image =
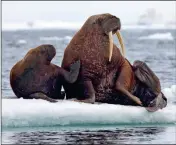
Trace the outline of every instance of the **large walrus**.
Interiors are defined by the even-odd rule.
[[[56,99],[63,99],[64,95],[64,94],[61,93],[61,88],[63,81],[65,81],[69,83],[74,83],[76,80],[78,76],[80,65],[80,61],[76,61],[75,63],[70,65],[70,72],[67,71],[62,68],[51,63],[51,61],[55,55],[56,51],[53,45],[41,45],[37,47],[32,49],[26,54],[24,58],[15,64],[11,70],[10,75],[10,83],[13,91],[18,98],[22,97],[26,99],[36,98],[37,99],[43,99],[52,102],[56,102],[55,98]]]
[[[160,108],[157,105],[159,100],[164,103],[160,103],[161,107],[165,107],[166,103],[164,99],[163,94],[157,99],[159,94],[161,94],[161,90],[159,88],[157,93],[152,91],[147,91],[152,94],[149,98],[146,94],[147,90],[151,90],[146,84],[142,85],[137,85],[142,82],[136,77],[135,72],[132,67],[128,61],[124,56],[124,49],[122,39],[120,34],[121,24],[120,19],[110,14],[101,14],[99,15],[94,15],[88,18],[87,20],[78,32],[77,32],[68,45],[65,50],[63,59],[62,63],[62,67],[67,70],[69,70],[70,65],[74,62],[79,59],[81,60],[81,66],[80,73],[77,80],[74,84],[68,84],[66,81],[63,86],[66,92],[67,98],[77,98],[83,102],[94,103],[95,101],[100,102],[112,103],[115,104],[142,105],[146,107],[152,106],[156,108]],[[120,42],[122,50],[120,51],[114,43],[113,45],[113,34],[116,34]],[[144,86],[145,90],[142,94],[144,96],[134,96],[141,93],[138,93],[140,87],[136,86]],[[147,75],[153,79],[151,72]],[[149,80],[144,80],[143,82],[147,82]],[[135,88],[139,88],[135,91],[134,90]],[[160,88],[159,83],[157,87]]]

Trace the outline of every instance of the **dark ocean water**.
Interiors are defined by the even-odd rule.
[[[170,144],[170,143],[174,144],[176,141],[175,133],[176,129],[174,127],[164,126],[155,127],[151,126],[137,127],[133,126],[129,126],[107,127],[103,126],[100,128],[95,128],[89,127],[82,129],[84,128],[69,128],[65,129],[61,128],[48,128],[50,129],[39,128],[31,130],[29,129],[8,131],[2,132],[2,139],[3,143],[23,144],[25,143],[30,144],[28,143],[43,144],[110,144],[145,144],[152,144],[156,143],[163,144]]]
[[[114,126],[110,127],[106,126],[98,127],[92,127],[92,126],[85,128],[76,127],[72,128],[58,128],[60,127],[41,128],[5,129],[2,133],[2,143],[13,143],[64,143],[77,144],[90,143],[94,144],[101,143],[107,144],[120,143],[176,143],[176,130],[174,125],[170,126],[145,126],[136,127],[132,125],[130,126]],[[176,31],[172,29],[153,30],[145,30],[130,29],[126,30],[122,30],[121,32],[124,39],[125,47],[128,60],[132,63],[136,60],[141,60],[146,62],[154,71],[161,81],[162,89],[171,87],[171,86],[176,84]],[[16,62],[23,58],[24,56],[30,49],[42,44],[52,44],[56,49],[57,53],[55,57],[52,62],[60,66],[62,59],[64,50],[70,40],[77,31],[71,30],[26,30],[24,31],[3,31],[2,34],[2,97],[6,98],[10,96],[14,96],[10,86],[9,79],[10,70]],[[115,44],[119,45],[116,38],[114,37]]]

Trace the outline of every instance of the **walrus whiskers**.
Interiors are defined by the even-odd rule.
[[[113,49],[113,38],[112,31],[110,31],[109,34],[109,44],[110,42],[109,47],[109,62],[111,62],[112,55]]]
[[[117,30],[116,35],[118,39],[121,46],[121,51],[124,57],[125,55],[125,50],[123,40],[119,30]]]

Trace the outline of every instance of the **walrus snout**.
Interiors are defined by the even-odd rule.
[[[162,109],[166,107],[167,105],[167,99],[162,92],[155,98],[155,99],[151,101],[146,109],[150,112],[154,112],[158,110],[158,109]]]
[[[109,15],[103,20],[102,25],[103,28],[105,33],[108,35],[108,33],[112,31],[113,35],[114,34],[119,30],[121,29],[121,23],[120,18],[119,18],[115,16]]]
[[[100,17],[99,20],[100,22],[102,19],[101,25],[105,34],[109,36],[109,50],[106,52],[109,52],[108,57],[109,55],[109,62],[111,61],[113,50],[113,36],[111,35],[116,34],[118,39],[121,46],[121,50],[123,55],[125,55],[125,52],[123,40],[119,30],[121,29],[121,23],[120,18],[117,17],[110,14],[103,14],[98,16]]]
[[[120,19],[114,16],[110,17],[109,19],[105,19],[102,24],[102,26],[104,30],[105,34],[107,34],[109,37],[109,62],[111,61],[113,50],[113,36],[111,35],[116,34],[117,37],[121,46],[121,50],[123,55],[125,55],[125,52],[123,40],[119,30],[121,29],[121,24]]]
[[[56,54],[56,50],[54,46],[52,45],[47,45],[47,47],[46,47],[48,54],[47,52],[48,56],[48,60],[51,61],[54,57]]]
[[[46,56],[46,59],[49,61],[53,60],[52,59],[52,57],[53,59],[56,54],[56,50],[54,46],[49,44],[43,44],[45,45],[41,45],[43,46],[39,48],[42,50],[40,50],[42,54],[43,52]]]

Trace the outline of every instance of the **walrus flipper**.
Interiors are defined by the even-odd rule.
[[[42,99],[50,102],[58,102],[54,99],[50,98],[44,94],[40,92],[32,94],[29,96],[32,98],[38,99]]]
[[[70,71],[65,73],[64,72],[64,77],[67,82],[70,83],[74,83],[77,79],[79,74],[80,64],[80,60],[79,60],[74,63],[70,65]]]

